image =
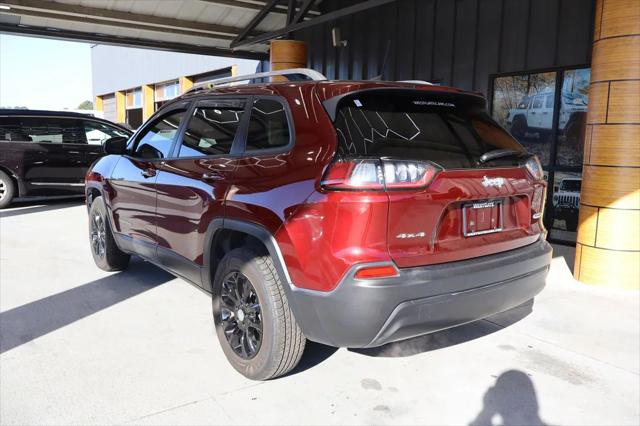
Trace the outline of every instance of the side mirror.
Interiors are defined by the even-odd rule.
[[[116,136],[108,139],[104,142],[103,149],[106,154],[122,155],[127,152],[127,145],[128,139],[120,136]]]

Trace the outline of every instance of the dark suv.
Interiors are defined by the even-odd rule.
[[[470,322],[521,305],[542,290],[552,257],[542,220],[546,188],[540,164],[487,114],[483,97],[451,88],[419,83],[352,81],[301,81],[198,88],[163,107],[125,144],[122,139],[106,142],[108,155],[96,163],[86,176],[90,239],[94,261],[104,270],[124,270],[131,254],[137,254],[211,293],[216,331],[227,358],[238,371],[251,379],[266,379],[284,374],[298,364],[307,339],[338,347],[373,347]]]
[[[69,112],[26,110],[0,110],[0,209],[8,206],[14,198],[65,196],[84,195],[84,175],[92,163],[104,154],[102,143],[109,138],[118,136],[127,137],[131,135],[130,131],[105,120],[86,115]]]

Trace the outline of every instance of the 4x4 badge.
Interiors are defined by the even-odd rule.
[[[491,178],[486,177],[488,176],[483,176],[482,185],[485,187],[500,187],[504,185],[505,183],[505,179],[501,177]]]

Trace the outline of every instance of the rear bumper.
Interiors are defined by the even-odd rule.
[[[535,243],[515,250],[478,258],[438,265],[400,269],[399,276],[387,279],[369,280],[354,279],[355,272],[364,265],[352,268],[335,290],[327,293],[294,288],[291,295],[296,318],[306,336],[312,340],[338,347],[372,347],[437,331],[474,321],[515,307],[531,299],[543,289],[551,260],[552,248],[544,239]]]

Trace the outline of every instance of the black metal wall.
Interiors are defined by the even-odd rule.
[[[420,79],[487,93],[491,74],[590,64],[595,0],[399,0],[392,3],[297,32],[293,36],[309,43],[309,66],[324,73],[329,79],[367,79],[380,74],[388,80]],[[358,2],[341,0],[324,0],[319,7],[324,11],[336,10]],[[333,48],[331,37],[331,27],[339,27],[343,39],[348,41],[347,47]],[[382,66],[388,45],[389,54],[383,71]]]

